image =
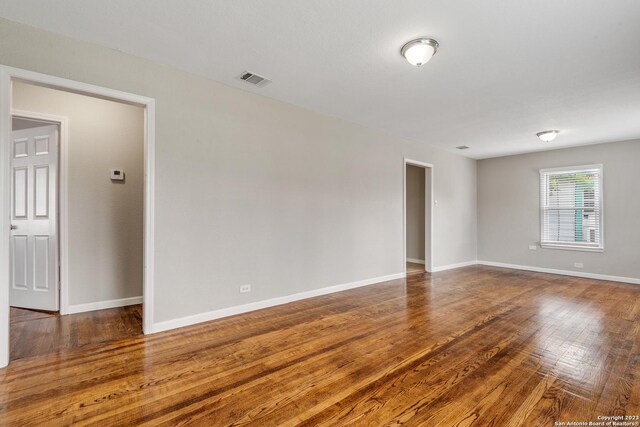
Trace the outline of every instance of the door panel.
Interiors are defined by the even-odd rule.
[[[44,155],[49,153],[49,143],[50,139],[49,136],[40,136],[42,137],[37,137],[33,140],[35,140],[35,155]]]
[[[49,289],[49,236],[34,236],[34,254],[33,258],[34,266],[34,290],[43,290],[45,291]]]
[[[43,166],[35,166],[35,172],[34,176],[35,186],[35,194],[34,201],[35,205],[34,210],[34,216],[45,220],[48,216],[49,198],[49,168],[47,164]]]
[[[14,158],[28,157],[27,156],[27,147],[28,139],[26,138],[16,138],[12,141],[14,141]]]
[[[12,196],[11,265],[11,273],[12,283],[10,295],[10,305],[18,307],[55,311],[59,310],[57,226],[57,163],[58,129],[56,125],[51,125],[12,132]]]
[[[27,278],[28,272],[27,262],[28,254],[28,236],[22,235],[14,235],[11,241],[11,247],[13,255],[13,289],[20,289],[27,290],[28,276]]]
[[[14,219],[27,219],[27,175],[28,169],[25,167],[15,167],[13,175],[14,200],[13,215]]]

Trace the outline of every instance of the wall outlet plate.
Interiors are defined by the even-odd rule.
[[[533,244],[534,245],[529,245],[529,250],[537,250],[537,245]]]
[[[247,293],[251,291],[251,286],[250,284],[246,284],[239,287],[239,292],[242,293]]]
[[[575,268],[583,268],[583,263],[577,262],[575,262],[574,265]]]

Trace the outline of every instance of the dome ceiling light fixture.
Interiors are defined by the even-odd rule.
[[[435,40],[430,38],[419,38],[408,42],[401,48],[401,55],[412,65],[419,67],[428,62],[436,53],[439,47],[439,43]]]
[[[559,133],[559,131],[557,130],[546,130],[548,131],[543,131],[539,132],[536,134],[541,141],[546,142],[550,142],[554,140]]]

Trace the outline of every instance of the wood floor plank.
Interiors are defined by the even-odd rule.
[[[596,421],[597,415],[637,415],[640,405],[640,286],[491,267],[472,266],[434,274],[412,274],[406,278],[297,302],[148,336],[141,335],[141,310],[139,306],[81,314],[74,317],[11,310],[11,365],[0,371],[0,425],[147,425],[366,426],[389,425],[489,426],[552,425],[556,421]]]

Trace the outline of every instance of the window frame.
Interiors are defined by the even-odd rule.
[[[539,202],[540,228],[539,232],[540,240],[539,244],[541,248],[591,252],[604,252],[604,200],[603,196],[604,180],[603,164],[592,164],[588,165],[562,167],[539,169]],[[545,193],[548,189],[543,184],[544,175],[550,173],[574,173],[594,170],[598,169],[599,179],[598,197],[599,199],[599,246],[580,243],[544,241],[544,237]]]

